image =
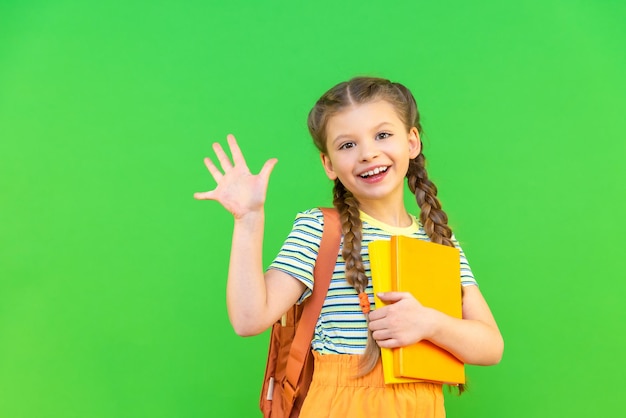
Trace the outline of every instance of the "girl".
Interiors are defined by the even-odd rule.
[[[446,349],[467,364],[490,365],[500,362],[503,350],[502,337],[461,250],[461,282],[463,286],[463,319],[453,318],[423,305],[408,293],[392,292],[378,295],[390,305],[374,311],[367,243],[401,234],[459,248],[436,195],[437,189],[427,176],[420,138],[421,128],[415,99],[406,87],[383,79],[360,77],[339,84],[320,97],[308,116],[308,128],[321,155],[322,164],[327,176],[334,181],[334,204],[340,214],[343,236],[334,275],[312,341],[315,363],[314,377],[300,417],[445,417],[441,385],[426,383],[384,385],[378,347],[401,347],[425,339]],[[276,258],[264,274],[262,263],[262,249],[265,195],[270,174],[277,160],[269,159],[257,176],[250,173],[234,137],[230,134],[227,139],[232,156],[232,163],[219,144],[212,145],[222,170],[207,158],[204,162],[218,185],[213,191],[195,194],[196,199],[218,200],[235,218],[227,290],[228,313],[235,332],[244,336],[261,333],[273,324],[293,304],[309,297],[313,284],[313,268],[323,228],[321,211],[313,209],[297,214],[293,229]],[[405,176],[420,208],[419,219],[408,213],[404,204]],[[372,306],[370,314],[359,306],[359,294],[367,296]]]

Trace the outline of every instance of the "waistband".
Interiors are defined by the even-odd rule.
[[[360,355],[336,354],[321,354],[314,350],[313,352],[315,363],[313,381],[318,384],[347,387],[385,387],[382,366],[380,359],[373,370],[365,376],[357,377],[357,374]]]

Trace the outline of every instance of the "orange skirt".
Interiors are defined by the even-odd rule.
[[[441,385],[429,383],[412,383],[385,385],[380,360],[374,370],[364,377],[355,378],[359,357],[358,355],[322,355],[314,351],[315,367],[312,382],[300,414],[300,418],[406,418],[410,417],[423,418],[445,418],[444,399]]]

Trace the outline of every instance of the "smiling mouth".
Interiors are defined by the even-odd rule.
[[[366,178],[382,173],[387,171],[389,167],[388,166],[384,166],[382,167],[378,167],[374,169],[363,173],[359,175],[362,178]]]

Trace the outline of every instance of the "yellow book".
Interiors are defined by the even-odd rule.
[[[458,318],[462,318],[462,310],[459,253],[458,249],[404,236],[393,236],[390,241],[377,241],[370,243],[369,250],[374,292],[397,291],[408,291],[422,304]],[[421,341],[410,346],[393,349],[381,349],[385,383],[398,383],[412,381],[429,381],[452,384],[465,383],[464,364],[447,351],[427,341]],[[375,296],[376,309],[385,306],[383,302]]]

